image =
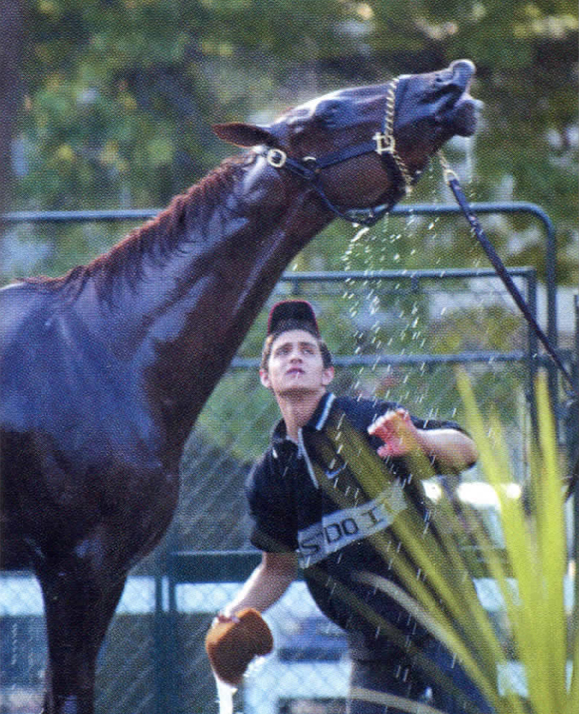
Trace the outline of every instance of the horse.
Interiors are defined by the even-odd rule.
[[[243,149],[214,169],[150,221],[130,233],[106,253],[58,278],[30,277],[13,283],[0,290],[0,359],[2,498],[2,560],[5,568],[30,563],[42,589],[48,640],[48,660],[42,714],[93,714],[96,660],[131,567],[153,549],[168,527],[178,502],[180,461],[184,445],[201,410],[289,261],[338,215],[352,222],[372,224],[408,193],[431,158],[451,136],[474,134],[479,104],[469,93],[475,67],[470,60],[457,60],[441,71],[401,76],[387,83],[335,91],[297,106],[265,126],[232,121],[212,127],[217,137]]]

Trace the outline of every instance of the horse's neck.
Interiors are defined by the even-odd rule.
[[[190,420],[195,418],[220,377],[289,261],[329,220],[328,214],[312,206],[294,181],[287,187],[277,184],[268,191],[268,182],[253,175],[247,192],[242,184],[246,177],[242,172],[224,193],[223,184],[212,191],[219,191],[219,200],[208,191],[191,194],[190,200],[204,203],[184,207],[182,215],[190,218],[181,220],[169,213],[159,219],[173,234],[163,236],[163,248],[147,245],[159,239],[159,222],[145,227],[112,252],[126,251],[126,256],[110,255],[108,261],[122,262],[115,275],[107,276],[107,258],[100,267],[101,288],[94,284],[92,294],[109,291],[105,306],[101,297],[100,315],[107,314],[111,322],[110,340],[117,341],[118,349],[146,371],[153,383],[152,393],[170,410],[183,412],[184,402]],[[133,260],[138,260],[142,261],[135,267],[126,264]],[[101,323],[100,332],[108,328]]]

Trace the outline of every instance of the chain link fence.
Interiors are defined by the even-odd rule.
[[[456,271],[437,271],[331,274],[286,276],[268,302],[268,307],[283,297],[298,296],[312,301],[336,364],[335,392],[397,400],[419,416],[463,419],[461,401],[456,388],[456,367],[465,370],[471,379],[482,412],[498,411],[507,434],[518,481],[525,478],[526,454],[532,427],[532,380],[536,350],[532,336],[492,271]],[[184,458],[185,487],[167,549],[171,551],[227,551],[247,548],[249,526],[241,493],[253,459],[265,448],[272,427],[279,417],[275,402],[258,380],[258,358],[268,312],[266,308],[204,411]],[[342,712],[349,674],[343,636],[319,615],[302,582],[295,585],[268,616],[277,642],[276,654],[266,660],[259,672],[249,677],[238,695],[239,707],[248,714]],[[208,573],[193,572],[188,575],[190,582],[176,583],[173,616],[178,639],[167,646],[176,649],[166,657],[177,696],[171,698],[167,711],[214,711],[215,690],[203,649],[203,637],[215,612],[226,603],[239,584],[214,585],[197,582]],[[482,578],[477,585],[484,603],[498,623],[502,617],[494,584]],[[535,277],[532,269],[513,272],[523,294],[532,297]],[[464,475],[476,483],[476,468]],[[492,508],[486,508],[488,518],[492,521]]]
[[[418,416],[463,419],[461,401],[456,388],[456,367],[463,369],[470,378],[482,413],[498,412],[508,438],[516,482],[524,479],[533,418],[533,376],[538,366],[536,342],[499,281],[491,270],[416,271],[412,272],[289,274],[281,281],[204,410],[183,458],[183,482],[179,506],[169,533],[153,555],[133,570],[99,659],[97,714],[168,714],[217,711],[214,685],[203,648],[204,635],[216,611],[230,599],[250,570],[214,578],[211,567],[188,578],[172,578],[166,561],[170,553],[245,551],[249,546],[243,486],[253,460],[266,446],[270,431],[278,416],[277,405],[258,380],[259,357],[269,307],[278,299],[296,296],[312,301],[336,364],[335,392],[397,400]],[[276,651],[242,687],[236,704],[247,714],[317,714],[343,711],[348,674],[343,634],[320,616],[301,582],[297,582],[268,615],[277,643]],[[0,713],[31,714],[39,710],[46,655],[40,590],[29,573],[2,573],[0,577],[0,662],[1,666]],[[491,616],[499,622],[503,614],[492,582],[481,578],[476,587]],[[532,269],[516,269],[511,274],[533,307],[536,275]],[[463,476],[475,484],[478,479],[476,467]],[[492,506],[482,504],[492,528]],[[525,688],[520,672],[513,686]]]

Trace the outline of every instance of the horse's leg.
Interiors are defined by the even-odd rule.
[[[126,574],[111,582],[110,575],[100,584],[93,573],[78,567],[79,563],[75,562],[73,567],[43,568],[39,575],[44,597],[47,629],[49,657],[46,680],[46,693],[42,714],[94,714],[94,691],[97,655],[125,585]]]

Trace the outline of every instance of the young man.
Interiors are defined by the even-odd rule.
[[[416,651],[430,653],[440,664],[439,645],[395,600],[359,580],[359,572],[372,573],[399,582],[391,565],[402,547],[389,525],[411,503],[426,515],[419,475],[411,470],[411,459],[420,451],[438,473],[456,473],[474,464],[478,455],[473,441],[453,422],[415,419],[397,404],[336,396],[327,390],[334,376],[331,355],[322,339],[312,306],[305,301],[286,301],[276,304],[270,313],[260,372],[261,383],[273,392],[283,418],[274,430],[271,445],[251,472],[246,489],[254,525],[250,541],[262,551],[262,561],[237,596],[218,617],[225,621],[247,606],[264,612],[282,596],[295,577],[299,561],[309,590],[321,610],[347,632],[353,671],[347,712],[351,714],[398,714],[401,698],[436,705],[444,700],[436,696],[437,680],[416,664]],[[337,445],[349,429],[364,440],[371,458],[376,460],[379,478],[367,483],[347,459],[357,447]],[[444,703],[446,712],[466,712],[458,705]]]

